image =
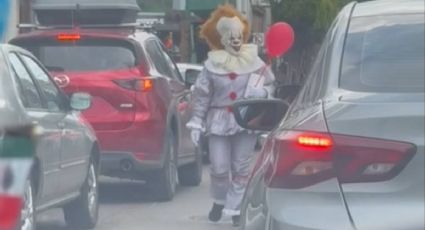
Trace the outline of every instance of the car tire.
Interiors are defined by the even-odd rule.
[[[79,229],[91,229],[95,227],[97,223],[98,219],[99,203],[98,180],[98,173],[96,165],[91,160],[88,173],[84,184],[81,190],[81,195],[75,200],[64,206],[63,208],[65,220],[68,226]]]
[[[22,230],[36,230],[35,204],[34,206],[35,201],[35,194],[33,188],[34,188],[33,183],[30,179],[27,179],[25,186],[23,201],[21,212],[20,225],[19,229]]]
[[[202,150],[199,148],[197,148],[196,151],[195,161],[194,162],[187,165],[185,165],[179,168],[178,173],[178,174],[180,185],[187,186],[198,186],[201,184],[202,180],[203,161]]]
[[[174,197],[177,188],[178,182],[178,169],[176,147],[176,141],[174,133],[168,130],[164,151],[165,157],[163,168],[156,172],[154,174],[150,180],[151,187],[156,195],[157,200],[162,201],[171,201]]]

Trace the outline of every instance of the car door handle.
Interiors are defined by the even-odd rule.
[[[65,123],[63,122],[59,122],[58,125],[59,128],[64,128],[65,127]]]

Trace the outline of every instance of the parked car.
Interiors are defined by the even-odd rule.
[[[242,206],[241,230],[284,230],[319,229],[324,230],[359,229],[424,229],[424,175],[424,122],[425,118],[424,111],[424,5],[422,0],[406,0],[402,1],[373,1],[361,3],[351,3],[344,8],[331,27],[324,41],[308,80],[290,107],[282,101],[253,100],[237,103],[234,110],[240,125],[255,130],[272,130],[254,167]]]
[[[84,116],[94,128],[100,144],[102,168],[102,174],[115,177],[146,180],[160,200],[172,200],[178,183],[188,186],[200,185],[202,173],[202,156],[190,139],[190,132],[185,125],[191,117],[191,108],[190,103],[191,91],[182,78],[177,67],[165,50],[159,39],[154,35],[130,26],[89,26],[79,25],[79,29],[71,27],[57,29],[53,26],[48,29],[38,29],[15,38],[11,42],[32,52],[52,73],[58,84],[69,94],[78,91],[83,91],[92,95],[93,101],[91,108],[83,112]]]
[[[46,70],[32,54],[20,48],[8,45],[0,45],[0,116],[2,125],[15,123],[34,126],[38,135],[35,150],[34,162],[30,171],[30,175],[26,180],[21,216],[21,229],[34,229],[36,214],[49,208],[62,207],[67,224],[77,229],[92,228],[96,225],[98,214],[98,189],[97,185],[99,164],[98,144],[93,131],[78,112],[87,109],[90,105],[90,96],[84,93],[74,92],[69,99],[54,82]],[[21,142],[19,147],[25,150],[25,145]]]

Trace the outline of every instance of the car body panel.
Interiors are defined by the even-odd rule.
[[[1,114],[7,114],[11,111],[17,115],[14,117],[9,117],[10,124],[31,124],[35,126],[37,131],[40,135],[37,139],[36,153],[34,157],[35,163],[30,176],[35,180],[36,184],[37,197],[36,210],[47,209],[71,200],[78,196],[82,185],[86,178],[88,167],[87,160],[92,157],[92,149],[96,144],[96,140],[92,130],[87,124],[79,120],[80,114],[70,110],[62,110],[59,112],[53,112],[47,109],[42,109],[38,110],[25,108],[18,89],[20,87],[18,81],[16,74],[12,74],[12,65],[9,54],[17,54],[29,73],[31,74],[31,78],[37,88],[40,82],[33,77],[34,71],[28,64],[21,59],[24,55],[31,58],[38,64],[35,58],[28,52],[20,48],[8,45],[0,45],[0,52],[3,57],[2,64],[7,66],[7,74],[2,75],[2,78],[8,78],[9,86],[2,91],[8,93],[6,111]],[[79,167],[70,167],[75,166],[85,158],[85,164],[80,164]],[[53,80],[50,76],[46,75],[51,84],[54,85]],[[68,151],[73,149],[77,151],[68,155]],[[69,147],[69,140],[72,140],[73,147]],[[65,184],[59,182],[64,181],[70,182]],[[43,68],[41,65],[37,68]],[[62,92],[57,88],[58,92]],[[64,103],[68,103],[65,99]],[[66,107],[70,105],[62,105]]]
[[[411,223],[418,220],[423,220],[425,214],[424,203],[425,196],[424,187],[424,131],[425,107],[423,94],[416,95],[416,100],[411,100],[412,95],[406,95],[407,100],[403,102],[404,94],[398,95],[399,102],[388,100],[388,95],[377,94],[372,96],[368,95],[368,100],[364,100],[358,93],[354,93],[362,102],[358,102],[354,99],[346,100],[344,95],[338,102],[329,102],[326,106],[325,112],[330,132],[340,134],[373,138],[411,143],[416,146],[416,153],[401,173],[388,181],[364,183],[342,184],[342,190],[352,217],[358,229],[392,229],[388,226],[396,226],[402,222]],[[385,219],[385,222],[375,221]],[[351,93],[347,92],[348,98]]]
[[[340,88],[340,77],[348,26],[352,17],[372,17],[378,15],[416,13],[424,11],[423,1],[414,0],[400,1],[391,0],[349,4],[340,13],[328,32],[317,57],[309,78],[296,98],[293,102],[278,128],[272,132],[266,140],[255,165],[243,200],[242,211],[243,229],[290,230],[360,229],[424,229],[424,182],[424,94],[415,92],[391,93],[356,92]],[[406,144],[415,147],[415,153],[400,174],[386,181],[363,183],[346,183],[341,181],[338,169],[340,157],[333,160],[335,175],[330,179],[299,189],[271,188],[266,181],[268,166],[277,161],[273,156],[274,140],[287,130],[301,132],[309,132],[329,134],[335,137],[339,136],[360,137]]]

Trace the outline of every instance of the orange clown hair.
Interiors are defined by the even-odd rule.
[[[221,37],[219,33],[216,28],[218,21],[223,17],[238,17],[244,25],[243,36],[244,43],[248,43],[250,32],[250,26],[248,20],[231,5],[226,3],[225,5],[221,5],[211,14],[209,19],[202,25],[200,33],[200,37],[206,40],[210,48],[210,49],[214,50],[225,49],[221,42]]]

